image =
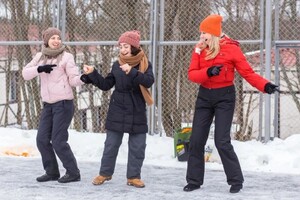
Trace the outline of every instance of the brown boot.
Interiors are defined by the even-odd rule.
[[[140,180],[142,179],[135,178],[133,179],[128,179],[127,181],[127,185],[132,186],[139,188],[141,188],[145,187],[145,184]]]
[[[104,176],[98,175],[100,176],[96,176],[92,182],[94,185],[100,185],[104,183],[106,181],[108,181],[112,179],[112,176]]]

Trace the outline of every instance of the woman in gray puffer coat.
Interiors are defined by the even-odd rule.
[[[146,112],[146,103],[150,106],[153,102],[152,98],[148,90],[154,82],[154,76],[152,70],[152,66],[140,46],[140,35],[138,31],[127,31],[120,36],[119,41],[120,52],[118,61],[114,62],[110,73],[104,79],[93,67],[85,65],[84,67],[86,83],[90,83],[105,91],[115,87],[112,95],[106,120],[106,127],[107,131],[105,145],[99,175],[95,177],[92,183],[95,185],[100,185],[112,178],[114,171],[118,151],[121,144],[124,133],[129,133],[128,149],[127,180],[127,185],[141,188],[145,186],[141,178],[141,168],[145,157],[146,139],[146,134],[148,131]]]

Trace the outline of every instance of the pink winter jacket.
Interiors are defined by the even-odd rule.
[[[38,66],[43,65],[43,60],[39,60],[43,53],[39,52],[34,57],[23,69],[22,73],[24,80],[30,80],[40,75],[41,87],[41,92],[42,102],[53,103],[63,100],[71,100],[74,98],[73,94],[72,87],[79,86],[84,84],[80,79],[80,74],[78,68],[75,64],[73,55],[67,52],[63,52],[61,60],[56,67],[53,67],[53,71],[49,74],[44,72],[40,73],[39,74],[37,70]],[[45,64],[57,64],[57,59],[55,58],[53,59],[48,59]]]

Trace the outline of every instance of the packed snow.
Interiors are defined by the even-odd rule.
[[[23,130],[15,128],[0,128],[0,161],[1,165],[0,178],[0,200],[15,200],[20,199],[25,200],[72,199],[76,200],[85,199],[179,199],[185,198],[192,199],[293,199],[300,198],[300,134],[293,135],[283,140],[277,138],[267,143],[262,143],[256,140],[241,142],[233,140],[232,143],[239,158],[244,175],[245,181],[243,190],[237,194],[230,194],[220,159],[213,143],[213,139],[209,139],[207,143],[213,150],[206,165],[205,181],[201,188],[192,192],[185,192],[181,190],[185,185],[186,162],[180,162],[174,155],[174,138],[147,135],[147,141],[146,156],[142,170],[142,178],[147,187],[141,189],[132,187],[126,185],[127,146],[128,134],[124,136],[117,160],[117,165],[112,180],[100,186],[94,186],[91,182],[94,176],[98,175],[106,134],[92,133],[83,133],[70,130],[69,143],[76,157],[81,173],[82,180],[78,182],[63,184],[54,181],[43,183],[36,182],[35,178],[44,173],[39,152],[36,147],[35,139],[37,130]],[[61,175],[66,172],[60,164]]]

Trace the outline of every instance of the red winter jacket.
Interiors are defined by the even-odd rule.
[[[193,82],[198,83],[202,86],[206,88],[220,88],[228,86],[233,85],[234,78],[234,74],[235,68],[241,76],[254,87],[263,92],[265,84],[270,82],[259,75],[260,74],[255,73],[247,61],[240,48],[238,42],[231,39],[225,36],[220,42],[220,51],[218,55],[213,59],[209,60],[205,60],[206,54],[206,49],[202,50],[199,55],[194,49],[192,56],[188,72],[188,78]],[[223,65],[219,75],[210,77],[207,74],[207,69],[215,65]]]

